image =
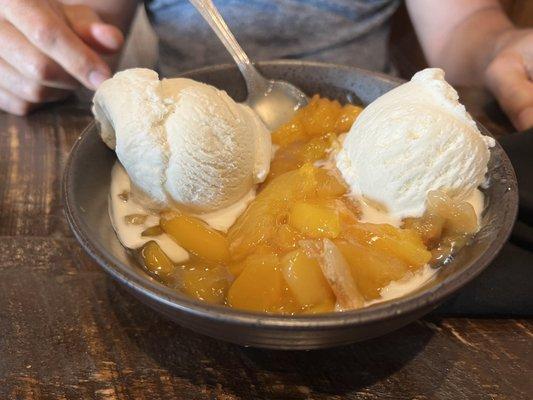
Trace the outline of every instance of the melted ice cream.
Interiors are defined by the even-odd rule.
[[[148,209],[136,201],[132,194],[131,181],[121,164],[117,162],[112,169],[109,212],[113,227],[120,241],[124,247],[131,249],[139,249],[149,241],[155,241],[174,263],[183,263],[189,259],[189,253],[176,243],[166,232],[156,236],[142,236],[142,232],[148,228],[159,225],[159,214]],[[223,232],[227,231],[255,196],[255,190],[251,190],[241,199],[227,208],[206,214],[193,214],[193,216],[203,220],[213,228]],[[146,215],[146,220],[139,224],[131,224],[126,222],[126,217],[135,214]],[[127,201],[125,198],[124,194],[127,194]]]

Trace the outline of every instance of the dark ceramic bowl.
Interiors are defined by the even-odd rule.
[[[183,326],[206,335],[243,345],[280,349],[307,349],[341,345],[382,335],[409,323],[426,314],[480,273],[493,259],[507,239],[517,213],[517,187],[515,175],[508,158],[499,145],[492,149],[489,172],[491,184],[486,193],[488,204],[483,216],[483,226],[471,244],[461,250],[450,264],[441,269],[434,280],[403,298],[354,311],[313,316],[277,316],[245,312],[223,307],[204,304],[166,287],[149,277],[128,255],[117,239],[110,223],[107,207],[111,168],[115,161],[115,154],[106,147],[99,138],[95,125],[91,124],[82,134],[72,149],[64,174],[63,193],[67,219],[76,237],[88,253],[115,279],[143,302]],[[346,102],[358,99],[367,104],[400,83],[397,79],[359,69],[334,65],[295,61],[262,62],[259,67],[267,77],[291,81],[309,94],[317,93]],[[244,100],[245,86],[235,66],[216,66],[186,73],[185,76],[214,85],[225,90],[236,100]]]

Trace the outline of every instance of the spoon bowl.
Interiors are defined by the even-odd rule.
[[[255,91],[249,92],[246,102],[259,116],[267,127],[272,131],[291,119],[296,111],[307,104],[308,100],[306,95],[300,90],[288,82],[275,80],[265,80],[265,86],[267,88],[263,91]]]
[[[309,102],[305,93],[295,86],[286,81],[268,80],[259,73],[237,41],[217,9],[211,0],[190,0],[191,4],[196,8],[213,30],[234,59],[245,80],[248,93],[246,102],[260,117],[268,129],[272,131],[291,119],[295,112]]]

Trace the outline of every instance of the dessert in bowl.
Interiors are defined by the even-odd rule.
[[[385,105],[365,108],[317,97],[289,123],[272,134],[274,153],[272,160],[262,126],[245,108],[214,88],[201,86],[202,91],[209,91],[229,114],[215,123],[198,123],[194,113],[205,115],[212,101],[189,88],[197,83],[169,82],[186,88],[160,97],[147,96],[154,115],[151,134],[136,139],[127,151],[124,144],[135,135],[120,126],[135,130],[136,122],[151,120],[146,107],[138,111],[121,96],[116,101],[105,93],[106,86],[95,96],[96,111],[106,143],[114,144],[125,169],[114,167],[110,202],[114,225],[123,244],[136,250],[120,254],[130,265],[116,259],[103,264],[122,280],[124,267],[137,270],[125,281],[135,292],[172,317],[204,333],[245,344],[287,348],[307,348],[339,344],[375,335],[406,322],[435,306],[447,294],[482,269],[474,263],[493,256],[514,219],[513,177],[506,161],[494,183],[494,154],[506,159],[490,138],[484,138],[458,103],[445,104],[419,93],[401,98],[416,111],[415,103],[435,113],[448,129],[441,129],[426,115],[417,127],[417,119],[402,113],[401,102],[377,100]],[[428,140],[436,153],[452,141],[456,152],[433,158],[441,168],[436,177],[429,166],[416,169],[417,163],[430,163],[413,149],[399,149],[402,164],[415,173],[428,175],[415,186],[425,192],[420,202],[416,190],[404,190],[406,197],[390,192],[404,188],[411,177],[402,177],[397,164],[375,161],[381,150],[370,140],[364,153],[357,156],[353,138],[364,139],[364,133],[376,129],[385,121],[375,116],[388,107],[390,119],[413,128],[388,129],[415,141],[428,131],[439,140]],[[314,64],[275,63],[266,67],[313,93],[337,98],[352,91],[368,103],[395,84],[385,78],[354,69]],[[93,239],[87,240],[78,216],[68,211],[73,198],[66,171],[67,213],[77,235],[98,259],[102,259]],[[227,71],[216,70],[193,73],[198,80],[210,81],[238,96]],[[370,181],[358,176],[354,185],[352,164],[365,163],[374,156],[373,178],[380,181],[375,193]],[[229,151],[221,158],[218,149],[184,163],[191,154],[197,154],[203,140]],[[155,150],[164,162],[153,162],[149,172],[157,174],[152,180],[135,179],[135,173],[157,158],[147,152]],[[501,190],[507,205],[504,215],[494,218],[493,190]],[[425,71],[409,85],[424,88],[425,82],[443,81],[436,71]],[[206,193],[194,186],[195,179],[202,184],[226,179],[229,189],[220,188]],[[149,148],[135,145],[159,134],[165,136],[168,146]],[[487,164],[489,184],[485,192],[487,206],[483,217],[478,186],[486,181]],[[451,155],[468,167],[458,174],[445,162]],[[302,83],[292,78],[295,69],[314,78]],[[364,80],[374,83],[366,91],[356,90]],[[387,175],[404,184],[387,187]],[[121,151],[139,154],[131,160],[121,156]],[[165,87],[155,76],[148,79],[156,87]],[[105,131],[112,125],[115,143]],[[406,211],[404,205],[418,202],[418,206]],[[245,156],[235,155],[235,149],[245,149]],[[124,112],[133,112],[134,119],[124,118]],[[181,141],[168,140],[169,136],[182,136]],[[190,186],[181,188],[177,176]],[[187,97],[193,97],[195,104],[187,106]],[[120,88],[108,91],[117,97]],[[152,277],[142,275],[141,265]],[[134,82],[120,87],[134,88]]]

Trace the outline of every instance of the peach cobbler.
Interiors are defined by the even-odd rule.
[[[419,271],[427,264],[445,260],[477,230],[477,217],[470,203],[454,203],[446,195],[436,192],[430,194],[428,211],[422,218],[405,220],[401,227],[361,222],[359,205],[350,197],[346,186],[337,172],[320,164],[327,161],[330,153],[339,145],[338,136],[347,131],[362,110],[359,106],[341,104],[315,95],[309,105],[298,112],[294,119],[272,134],[273,143],[279,146],[272,161],[270,172],[255,198],[226,234],[215,230],[199,219],[176,210],[163,212],[159,224],[144,230],[143,235],[147,237],[156,236],[164,232],[191,254],[190,260],[180,265],[175,265],[154,241],[149,241],[139,251],[144,268],[163,283],[178,288],[196,299],[246,310],[288,314],[324,312],[357,308],[380,297],[380,290],[394,281],[401,280]],[[132,223],[141,216],[131,215]]]
[[[110,217],[122,245],[133,250],[145,270],[157,280],[198,300],[248,311],[294,315],[350,310],[406,295],[424,284],[478,231],[484,199],[479,187],[484,185],[493,139],[482,135],[458,99],[456,91],[444,81],[441,69],[426,69],[414,75],[412,80],[386,93],[364,108],[315,95],[292,119],[271,133],[249,106],[233,101],[226,93],[211,86],[183,78],[160,80],[153,71],[138,69],[121,72],[102,84],[95,95],[94,110],[104,142],[116,151],[119,162],[113,170],[110,194]]]

